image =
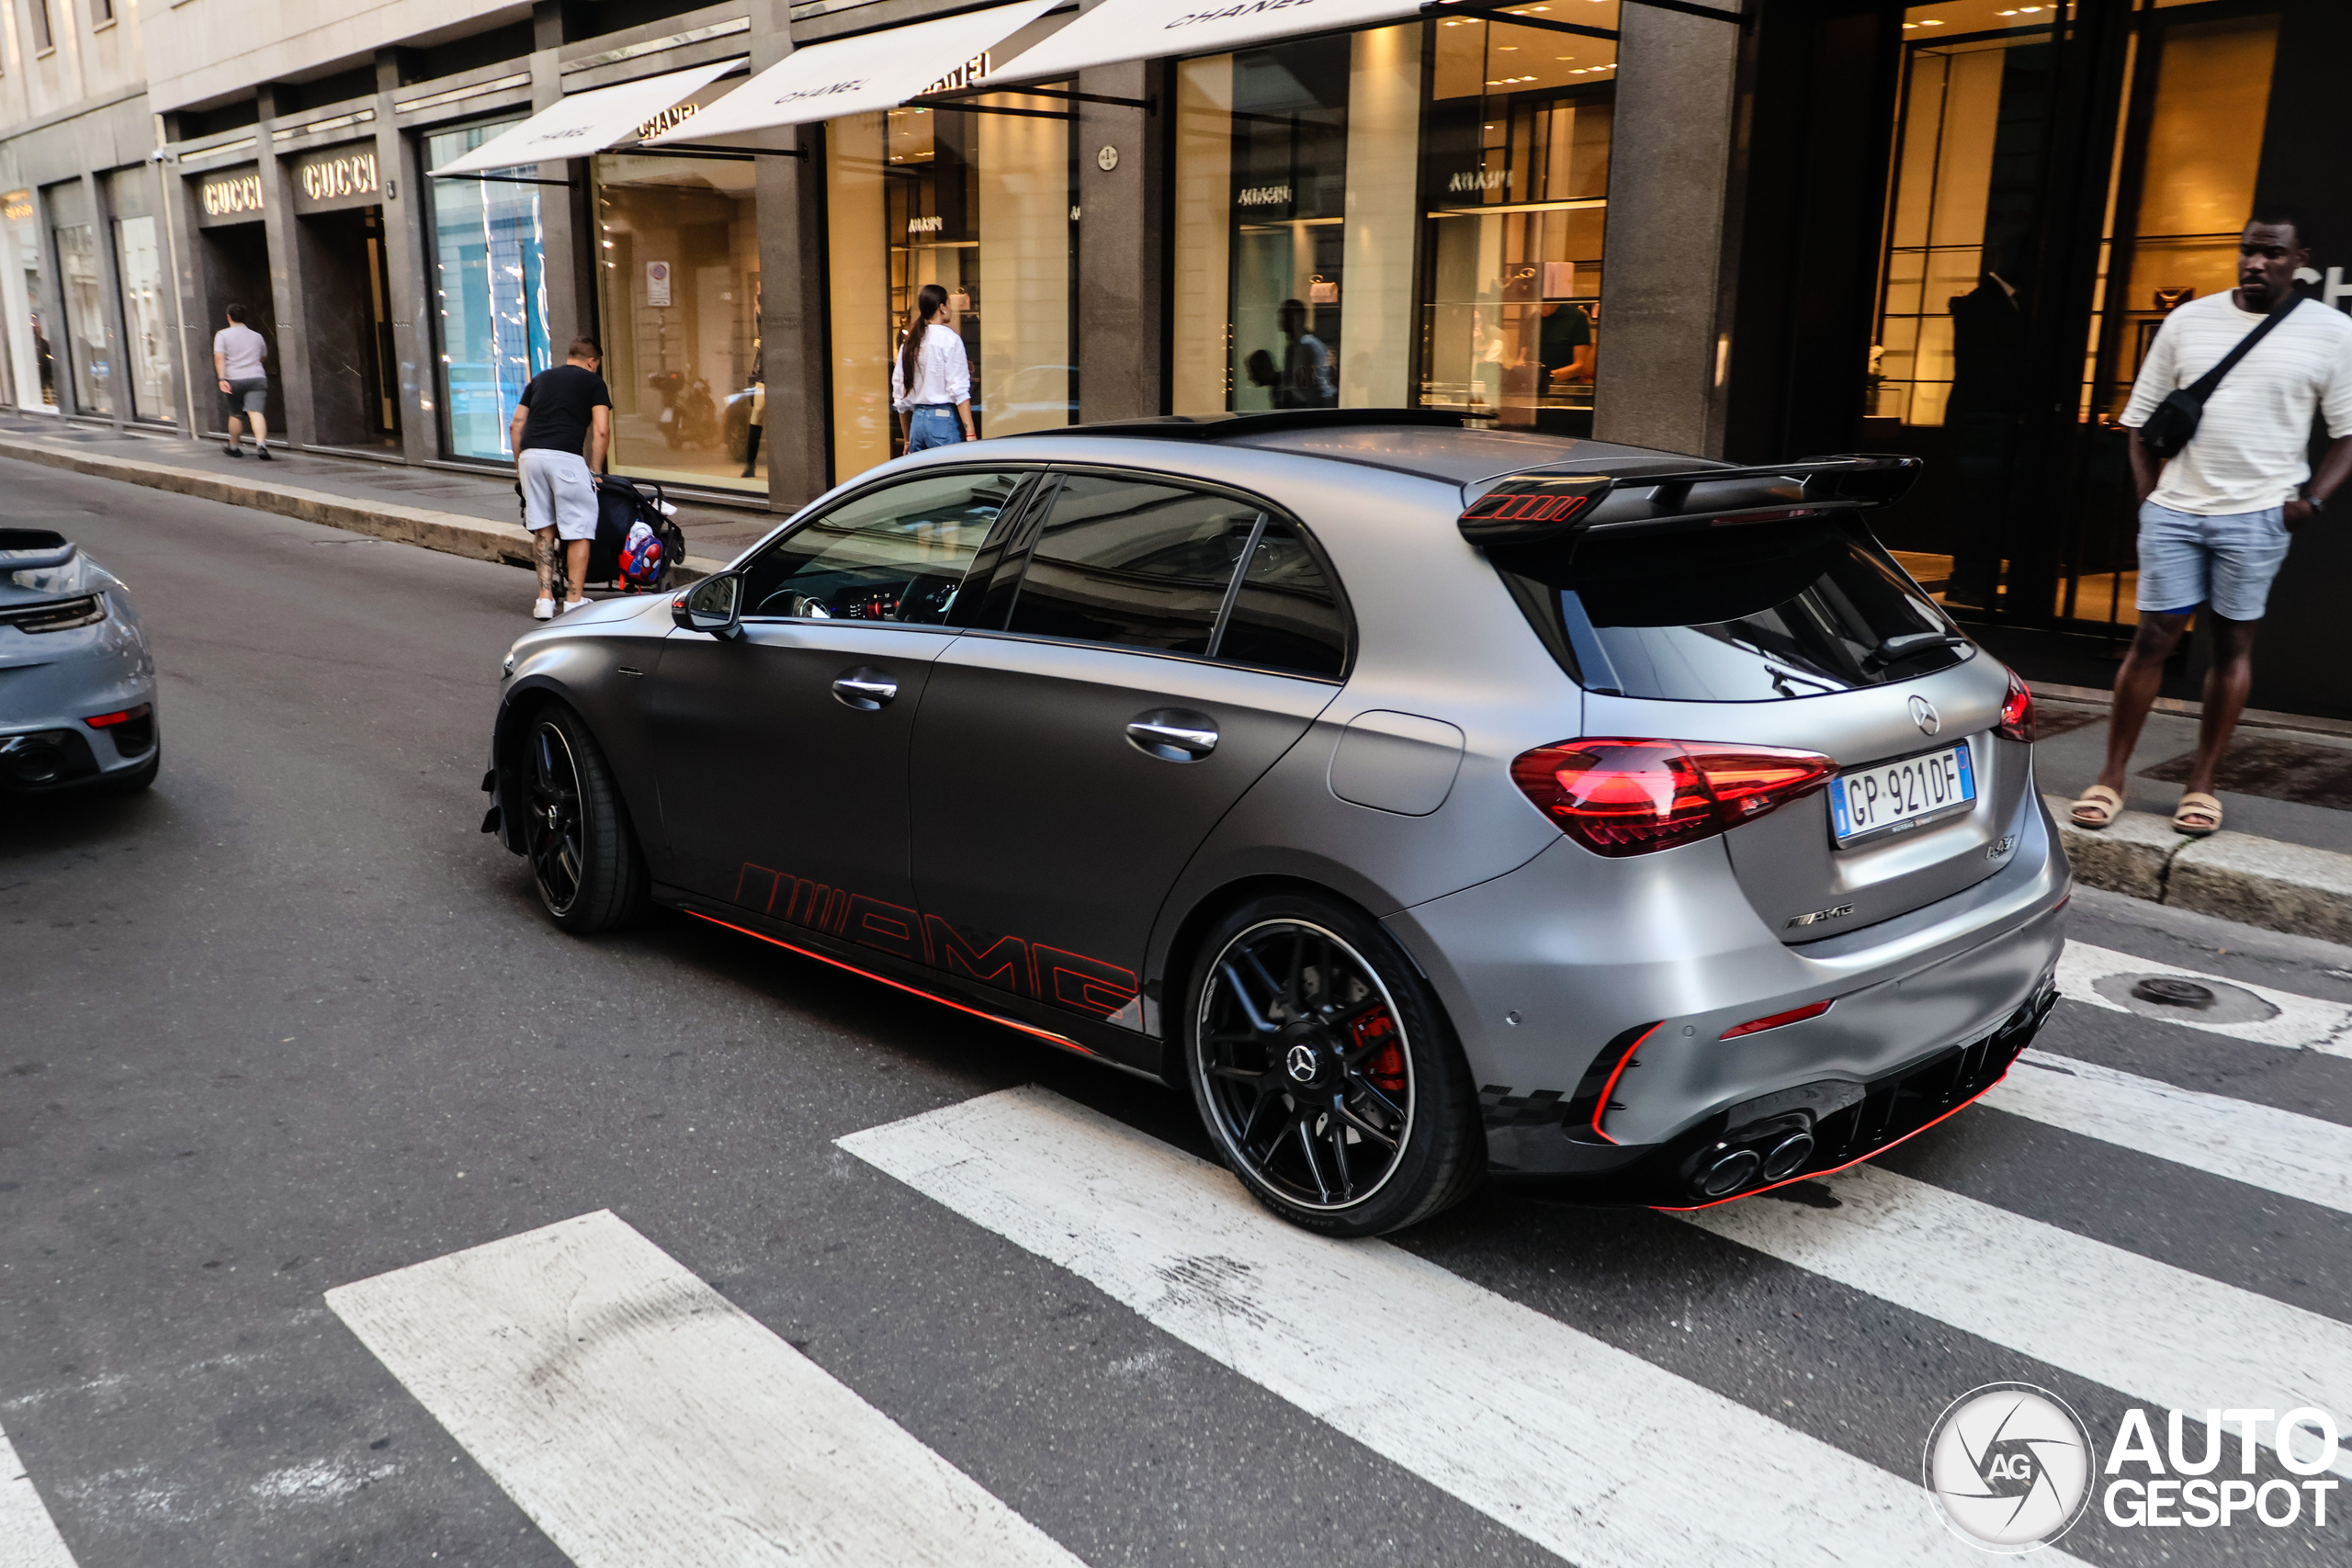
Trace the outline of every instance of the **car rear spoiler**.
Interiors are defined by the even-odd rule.
[[[1765,522],[1887,506],[1901,499],[1915,480],[1922,461],[1913,457],[1852,454],[1755,467],[1603,475],[1566,475],[1542,470],[1503,475],[1463,487],[1466,504],[1457,525],[1467,541],[1484,547],[1555,542],[1597,531],[1702,521],[1712,525]]]

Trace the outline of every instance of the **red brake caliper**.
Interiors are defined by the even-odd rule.
[[[1385,1009],[1358,1018],[1350,1026],[1355,1046],[1382,1045],[1363,1064],[1364,1076],[1377,1088],[1389,1094],[1402,1093],[1406,1084],[1404,1057],[1393,1018]]]

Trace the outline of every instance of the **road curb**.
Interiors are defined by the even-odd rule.
[[[201,470],[59,448],[43,442],[0,436],[0,457],[261,511],[468,558],[532,569],[535,565],[528,535],[519,523],[502,524],[460,514],[385,502],[364,502],[274,480],[232,479]],[[678,582],[693,581],[724,568],[725,562],[689,556],[674,569]]]
[[[2086,886],[2283,932],[2352,944],[2352,856],[2226,830],[2199,840],[2177,834],[2166,818],[2125,810],[2107,829],[2092,832],[2069,820],[2069,798],[2045,795],[2076,878]]]

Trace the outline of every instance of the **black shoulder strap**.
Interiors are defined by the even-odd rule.
[[[2265,336],[2298,308],[2302,301],[2301,297],[2290,292],[2288,298],[2253,329],[2215,366],[2185,390],[2200,402],[2208,400],[2222,379]]]

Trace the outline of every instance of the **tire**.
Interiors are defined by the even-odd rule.
[[[1228,914],[1206,935],[1188,979],[1179,1037],[1193,1100],[1218,1154],[1260,1201],[1290,1223],[1321,1234],[1349,1237],[1377,1235],[1412,1225],[1468,1196],[1485,1175],[1485,1153],[1475,1085],[1442,1010],[1393,937],[1368,918],[1331,899],[1286,894],[1257,899]]]
[[[541,902],[558,927],[585,936],[616,928],[636,916],[647,890],[644,865],[621,796],[600,750],[577,713],[562,705],[549,705],[536,712],[526,723],[522,766],[526,818],[526,849]]]

